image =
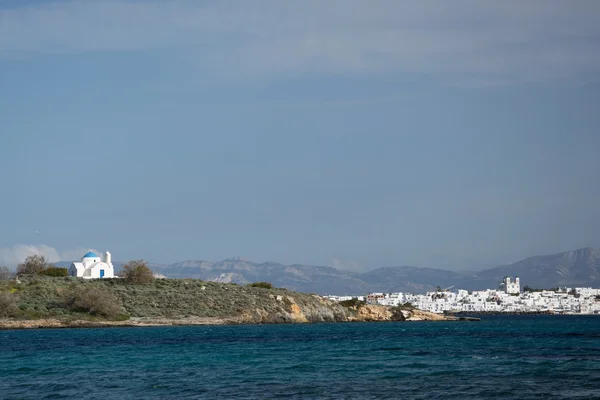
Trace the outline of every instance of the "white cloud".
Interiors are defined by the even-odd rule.
[[[52,247],[42,244],[40,245],[17,245],[6,248],[0,248],[0,265],[5,265],[13,267],[24,261],[28,256],[35,255],[44,255],[49,262],[51,262],[79,260],[89,249],[85,249],[81,248],[62,251],[62,252]]]
[[[95,1],[64,1],[0,11],[0,56],[46,53],[69,53],[123,50],[169,49],[206,71],[233,76],[266,76],[270,74],[355,74],[420,73],[462,79],[500,82],[564,79],[586,80],[595,78],[600,70],[600,2],[593,0],[566,1],[558,0],[535,0],[524,2],[519,0],[489,1],[470,0],[414,2],[395,0],[306,0],[298,2],[274,0],[259,0],[251,2],[224,0],[200,2],[194,0],[158,1],[99,0]]]

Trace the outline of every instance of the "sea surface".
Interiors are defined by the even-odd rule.
[[[326,399],[376,399],[385,398],[408,399],[600,399],[600,316],[487,316],[480,322],[428,322],[340,323],[303,325],[207,326],[181,327],[56,329],[0,331],[0,399],[130,399],[245,398]]]

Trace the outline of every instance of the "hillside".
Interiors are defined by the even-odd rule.
[[[379,268],[361,273],[352,272],[324,266],[298,265],[286,265],[274,262],[258,263],[237,258],[214,262],[203,260],[189,260],[169,265],[150,264],[151,268],[158,273],[171,278],[194,278],[215,282],[245,284],[258,281],[268,281],[279,287],[283,287],[296,291],[323,294],[363,294],[371,292],[393,292],[397,291],[421,293],[440,287],[452,287],[473,290],[489,288],[496,288],[504,276],[520,276],[522,284],[534,287],[579,286],[600,286],[600,249],[585,248],[569,252],[531,257],[513,264],[475,272],[458,272],[441,269],[406,266],[394,266]],[[115,262],[115,269],[119,271],[121,263]],[[71,263],[58,263],[66,267]]]
[[[401,317],[391,308],[380,306],[345,307],[315,295],[294,292],[284,289],[244,286],[189,279],[158,279],[147,285],[128,284],[121,279],[84,280],[70,277],[58,278],[40,276],[20,277],[18,284],[14,281],[0,281],[0,328],[48,326],[82,326],[96,325],[204,324],[275,323],[291,323],[422,319],[441,319],[437,316],[406,309]]]
[[[214,263],[202,260],[196,261],[190,260],[166,266],[156,266],[152,269],[166,276],[177,278],[192,277],[216,282],[220,282],[244,284],[257,281],[268,281],[279,287],[285,287],[292,290],[322,294],[361,294],[377,291],[408,291],[421,292],[435,288],[441,277],[448,281],[460,281],[460,274],[450,271],[411,267],[386,267],[364,273],[356,273],[324,266],[298,265],[286,265],[274,262],[256,263],[247,260],[233,259],[229,259]]]
[[[302,309],[307,320],[312,322],[341,320],[345,318],[345,309],[335,303],[326,301],[317,296],[292,292],[285,289],[267,289],[187,279],[158,279],[148,285],[138,285],[128,284],[121,279],[85,280],[70,278],[54,278],[39,276],[20,278],[20,283],[8,282],[0,282],[0,293],[11,293],[17,300],[18,310],[14,317],[29,319],[55,317],[84,317],[90,312],[70,309],[68,305],[72,297],[78,292],[90,293],[91,289],[104,291],[110,295],[120,308],[119,313],[112,319],[125,319],[129,317],[158,318],[220,318],[243,317],[252,322],[288,322],[293,320],[292,312],[295,304]]]
[[[322,294],[331,292],[344,293],[363,293],[371,287],[359,277],[360,275],[330,267],[303,265],[285,265],[273,262],[258,263],[237,259],[229,259],[214,263],[206,261],[187,261],[163,267],[152,267],[155,271],[170,277],[177,278],[190,277],[217,282],[245,284],[258,281],[267,281],[278,287],[284,287],[292,290]]]
[[[534,256],[510,265],[497,267],[476,274],[482,281],[497,282],[504,276],[513,276],[518,275],[523,283],[531,287],[544,288],[563,286],[580,286],[584,287],[589,286],[596,287],[600,286],[600,249],[588,248],[583,248],[578,250],[548,255]]]
[[[434,290],[437,286],[444,288],[454,286],[462,288],[470,285],[469,276],[448,270],[428,268],[410,267],[384,267],[361,274],[361,278],[370,285],[375,288],[377,292],[401,292],[422,293],[430,290]]]

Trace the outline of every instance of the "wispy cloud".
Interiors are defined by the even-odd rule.
[[[155,1],[103,0],[99,1],[55,1],[39,5],[0,10],[0,55],[6,57],[44,53],[69,53],[128,50],[170,49],[205,72],[249,76],[324,74],[370,74],[413,73],[434,75],[459,82],[470,75],[469,82],[544,81],[558,79],[585,81],[596,77],[600,69],[600,2],[593,0],[566,1],[558,0],[509,0],[490,2],[471,0],[414,2],[395,0],[306,0],[299,2],[272,0],[242,1],[224,0],[199,2],[194,0]]]
[[[80,259],[82,255],[86,253],[89,249],[78,248],[60,251],[53,247],[41,244],[39,245],[25,245],[21,244],[6,248],[0,248],[0,265],[4,265],[13,267],[24,261],[28,256],[35,255],[44,255],[49,262],[68,261]]]

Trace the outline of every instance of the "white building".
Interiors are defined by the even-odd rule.
[[[90,251],[82,257],[81,262],[76,262],[72,263],[69,269],[69,276],[76,277],[80,277],[85,279],[114,278],[114,268],[111,259],[111,255],[108,251],[99,257],[96,253]]]
[[[505,288],[505,292],[508,294],[519,294],[520,292],[520,282],[519,277],[515,277],[515,281],[511,283],[511,278],[507,276],[503,280],[503,281]]]
[[[600,314],[600,288],[568,288],[564,289],[520,292],[520,286],[519,277],[513,281],[508,277],[503,280],[504,285],[501,290],[490,289],[475,291],[460,290],[456,292],[444,291],[436,291],[423,294],[415,294],[398,292],[394,293],[372,293],[367,296],[369,303],[390,306],[395,306],[410,302],[417,309],[436,313],[451,312],[471,312],[475,313],[484,312],[522,312],[526,313],[537,312],[542,312],[562,314]],[[345,298],[342,296],[329,296],[337,298]]]

